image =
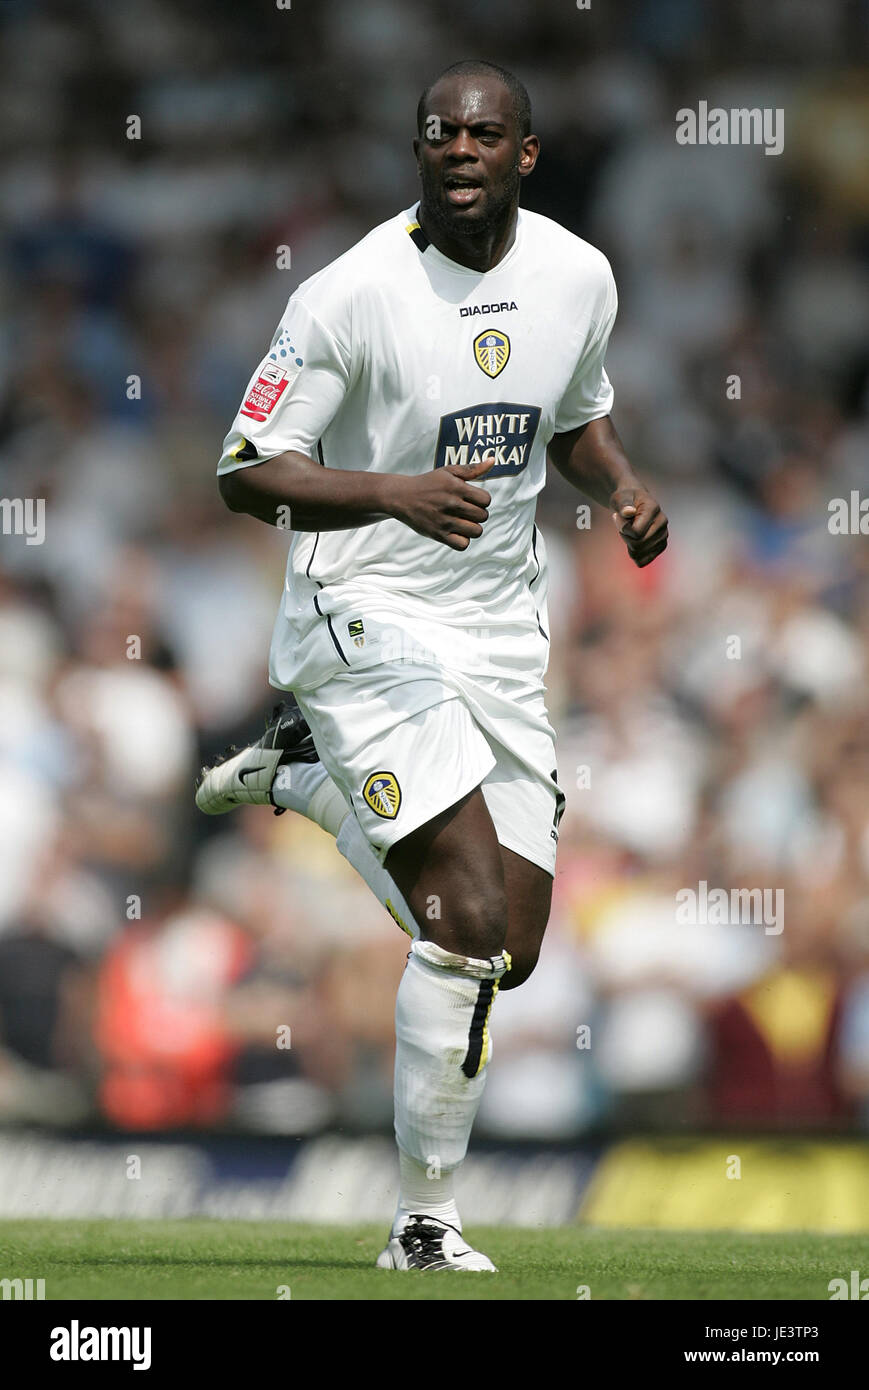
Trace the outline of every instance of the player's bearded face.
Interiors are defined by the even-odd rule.
[[[480,161],[471,167],[425,154],[420,162],[423,205],[430,216],[452,235],[483,235],[499,227],[510,216],[518,201],[520,180],[517,149],[500,151],[498,161],[487,166]],[[480,187],[468,206],[451,200],[450,191],[465,176]]]

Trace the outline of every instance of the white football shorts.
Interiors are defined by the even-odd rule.
[[[321,623],[307,635],[298,665],[303,678],[292,686],[323,763],[353,809],[365,834],[381,861],[392,845],[481,785],[499,843],[554,875],[558,824],[565,800],[557,784],[554,733],[547,717],[543,679],[548,658],[548,639],[537,618],[472,630],[420,616],[388,611],[381,602],[332,606],[323,591]]]

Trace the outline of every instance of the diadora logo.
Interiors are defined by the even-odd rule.
[[[485,477],[485,485],[493,477],[519,473],[526,467],[540,420],[541,408],[517,403],[497,402],[469,407],[441,418],[436,453],[435,467],[479,462],[488,452],[495,452],[496,464]]]
[[[460,317],[466,317],[489,313],[512,311],[518,310],[518,306],[515,301],[488,304],[463,306],[459,309]]]

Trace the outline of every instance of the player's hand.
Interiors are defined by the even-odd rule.
[[[464,551],[472,540],[482,535],[483,526],[487,519],[491,496],[486,490],[471,485],[471,480],[481,477],[495,465],[495,456],[492,451],[475,464],[448,465],[418,476],[402,476],[394,478],[392,515],[419,534],[438,541],[455,550]]]
[[[610,505],[613,509],[613,519],[617,529],[626,543],[629,555],[640,569],[649,564],[666,548],[668,541],[668,522],[658,503],[644,487],[618,489],[611,496]]]

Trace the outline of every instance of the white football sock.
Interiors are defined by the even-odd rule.
[[[376,855],[339,789],[330,777],[322,762],[292,763],[279,767],[272,784],[271,795],[276,805],[306,816],[336,838],[337,847],[401,928],[413,939],[420,935],[418,926],[404,897]]]
[[[399,1150],[400,1182],[400,1194],[391,1234],[398,1235],[411,1214],[423,1214],[433,1216],[453,1226],[461,1232],[462,1225],[454,1194],[455,1170],[439,1175],[435,1162],[425,1165]]]
[[[311,797],[306,814],[330,835],[337,836],[343,822],[350,813],[347,803],[339,789],[327,774],[325,778]]]
[[[485,1081],[487,1065],[492,1053],[487,1021],[500,979],[511,964],[506,951],[485,961],[449,953],[432,942],[416,940],[412,945],[396,1002],[395,1133],[400,1153],[401,1189],[392,1232],[397,1235],[411,1212],[430,1214],[462,1229],[453,1194],[453,1175],[464,1159]]]
[[[323,763],[318,760],[314,762],[295,762],[279,766],[272,782],[271,795],[276,806],[294,811],[305,816],[309,816],[309,808],[315,793],[322,792],[326,783],[340,796]],[[341,802],[345,815],[348,809],[342,797]],[[330,832],[337,835],[337,828]]]

